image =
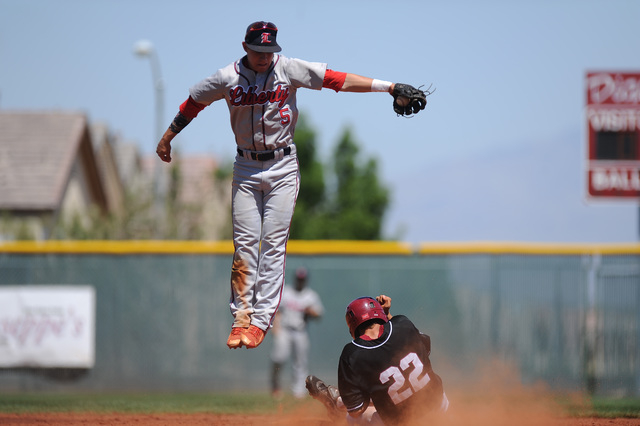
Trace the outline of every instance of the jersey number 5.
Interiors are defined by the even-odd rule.
[[[290,111],[288,107],[286,107],[279,110],[280,118],[281,116],[280,122],[283,126],[288,124],[291,120],[291,115]]]
[[[418,357],[416,353],[411,352],[401,360],[399,367],[394,366],[390,367],[381,373],[379,377],[381,383],[384,384],[393,378],[393,382],[388,390],[389,396],[396,405],[405,400],[418,391],[427,385],[430,380],[429,374],[425,374],[421,377],[423,371],[424,365]],[[400,392],[400,390],[404,387],[406,379],[404,374],[412,364],[414,368],[408,376],[410,386]]]

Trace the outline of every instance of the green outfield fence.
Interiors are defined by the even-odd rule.
[[[330,382],[335,382],[338,357],[349,337],[344,320],[344,307],[355,297],[385,293],[393,298],[392,313],[405,314],[432,338],[432,363],[450,385],[485,380],[497,365],[508,365],[523,384],[543,383],[555,390],[587,391],[601,395],[640,396],[640,244],[428,243],[417,245],[394,242],[290,241],[286,274],[303,265],[310,270],[310,285],[320,294],[326,309],[325,317],[309,326],[312,337],[310,364],[312,372]],[[96,293],[95,367],[88,369],[49,369],[25,367],[0,369],[0,392],[65,391],[269,391],[271,335],[256,350],[230,350],[225,345],[232,321],[228,306],[232,242],[135,241],[0,242],[0,286],[91,285]]]

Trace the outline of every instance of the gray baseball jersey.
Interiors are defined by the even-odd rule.
[[[296,92],[298,88],[321,90],[327,64],[274,55],[274,65],[272,71],[258,74],[248,68],[239,60],[219,70],[214,74],[193,86],[190,90],[190,95],[196,102],[207,105],[217,100],[225,99],[229,108],[231,125],[239,148],[254,151],[265,151],[286,147],[293,143],[294,131],[298,116],[296,101]]]
[[[299,291],[285,284],[282,295],[282,299],[279,310],[279,325],[278,332],[274,334],[271,358],[274,363],[283,364],[293,351],[293,375],[292,390],[295,397],[306,397],[305,379],[308,375],[309,339],[306,328],[305,311],[310,308],[320,315],[324,314],[324,307],[318,294],[312,289],[307,287]]]
[[[311,308],[319,315],[323,314],[324,308],[318,295],[315,291],[307,287],[300,291],[297,291],[289,286],[284,286],[280,308],[280,321],[283,328],[303,331],[306,327],[305,314],[306,309]]]
[[[232,200],[233,239],[235,248],[231,281],[230,309],[234,319],[233,327],[247,327],[251,324],[265,331],[270,328],[280,300],[284,278],[286,247],[292,217],[299,189],[299,169],[293,143],[295,126],[298,118],[296,99],[297,88],[321,90],[328,65],[274,55],[272,65],[266,72],[256,73],[245,65],[241,59],[219,70],[190,88],[190,97],[196,102],[206,106],[217,100],[225,100],[230,112],[230,120],[238,148],[244,151],[236,157],[233,174]],[[260,162],[257,157],[247,156],[247,151],[269,152],[276,155]]]

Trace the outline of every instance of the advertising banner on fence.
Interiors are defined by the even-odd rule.
[[[91,286],[27,285],[23,286],[0,286],[0,367],[85,368],[93,367],[95,360],[95,289]]]

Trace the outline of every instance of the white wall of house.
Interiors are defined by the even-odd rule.
[[[75,216],[80,218],[83,226],[89,226],[89,215],[91,207],[93,203],[84,171],[79,157],[76,157],[70,174],[69,181],[62,199],[60,211],[60,218],[63,222],[67,222]]]

